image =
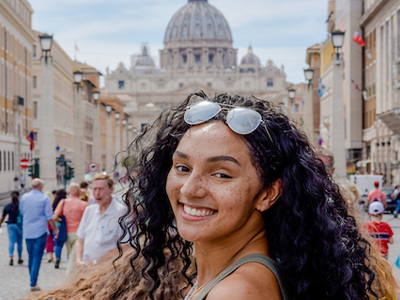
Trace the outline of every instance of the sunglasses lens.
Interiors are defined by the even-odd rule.
[[[212,118],[216,115],[221,111],[221,107],[217,104],[209,101],[202,101],[192,106],[188,109],[186,111],[184,115],[184,119],[187,124],[194,125],[200,124]]]
[[[261,115],[256,111],[246,108],[236,108],[229,111],[226,118],[228,126],[235,132],[242,135],[248,134],[252,132],[257,129],[262,119]]]

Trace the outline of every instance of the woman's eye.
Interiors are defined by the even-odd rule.
[[[190,170],[188,167],[180,165],[176,166],[176,169],[180,172],[189,172]]]
[[[219,178],[229,178],[227,179],[231,178],[232,178],[232,177],[226,174],[222,173],[218,173],[214,175]]]

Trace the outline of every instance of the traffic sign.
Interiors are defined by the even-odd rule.
[[[20,167],[24,169],[28,168],[30,165],[30,163],[28,159],[24,158],[20,160]]]
[[[98,164],[94,162],[90,162],[92,163],[89,163],[88,168],[90,172],[96,172],[98,169]]]

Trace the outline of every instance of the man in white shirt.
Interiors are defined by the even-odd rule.
[[[122,234],[122,230],[118,222],[119,217],[123,215],[125,211],[125,207],[111,197],[114,189],[113,185],[113,181],[107,174],[99,173],[94,176],[92,180],[92,191],[96,204],[91,205],[86,208],[80,223],[77,233],[77,240],[75,244],[75,250],[76,266],[81,270],[89,266],[112,250],[117,247],[117,240]]]

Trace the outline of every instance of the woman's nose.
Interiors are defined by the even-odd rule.
[[[192,172],[186,179],[180,190],[182,195],[186,196],[187,197],[203,197],[206,195],[206,191],[205,186],[204,184],[205,180],[202,175],[197,172],[193,171]]]

